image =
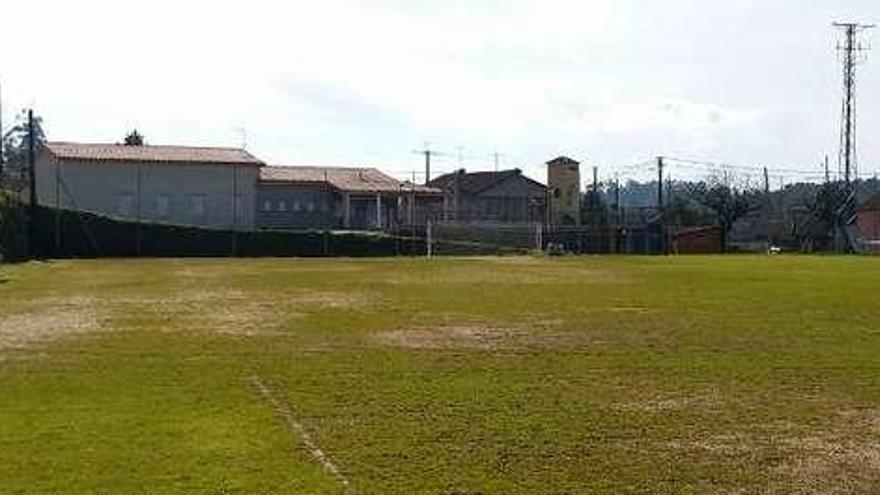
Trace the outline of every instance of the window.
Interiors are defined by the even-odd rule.
[[[159,195],[156,200],[156,211],[157,215],[161,218],[165,218],[169,215],[170,209],[170,200],[169,196],[165,195]]]
[[[196,217],[199,218],[203,217],[205,212],[205,197],[202,195],[195,195],[190,198],[192,214]]]
[[[118,197],[117,206],[117,213],[122,216],[131,216],[133,209],[133,199],[132,195],[128,194],[123,194]]]
[[[315,208],[315,204],[313,201],[309,201],[306,206],[306,208],[307,212],[311,213],[314,212]]]
[[[295,200],[294,199],[293,206],[293,210],[294,212],[298,212],[301,210],[301,206],[299,201]]]
[[[326,201],[320,201],[320,206],[321,212],[325,213],[329,212],[329,201],[324,200]]]
[[[287,210],[287,206],[285,201],[284,200],[280,200],[278,203],[278,211],[285,211]],[[296,209],[296,203],[294,203],[294,209]]]
[[[272,208],[271,201],[267,200],[264,200],[262,206],[262,210],[265,211],[272,211]]]

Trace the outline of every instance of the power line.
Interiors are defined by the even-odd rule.
[[[722,169],[726,169],[732,171],[736,170],[757,173],[762,173],[765,166],[761,165],[744,165],[721,162],[717,162],[676,157],[672,157],[666,156],[665,158],[669,161],[677,162],[678,165],[684,164],[688,165],[701,166],[717,170]],[[817,173],[817,170],[796,169],[780,167],[768,167],[773,171],[779,173],[784,173],[790,175],[813,175]]]

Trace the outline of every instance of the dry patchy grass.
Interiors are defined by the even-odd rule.
[[[18,351],[78,335],[99,331],[101,327],[100,308],[93,299],[77,297],[62,299],[51,299],[28,302],[17,312],[0,316],[0,357],[4,351]]]

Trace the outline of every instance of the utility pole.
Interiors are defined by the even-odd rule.
[[[142,213],[142,201],[141,197],[142,191],[142,175],[141,162],[139,161],[136,166],[136,211],[135,252],[137,256],[141,256],[142,246],[142,233],[141,229]]]
[[[767,167],[763,167],[764,185],[764,191],[765,195],[769,198],[770,190],[769,176],[769,172]]]
[[[32,109],[29,109],[27,114],[28,122],[28,150],[27,154],[28,162],[29,184],[29,203],[32,208],[35,208],[37,204],[36,185],[35,172],[35,145],[34,130],[33,113]]]
[[[416,223],[415,214],[415,195],[416,177],[416,173],[414,170],[412,173],[412,182],[410,186],[410,195],[409,202],[408,206],[409,212],[410,234],[412,238],[415,238],[415,227]]]
[[[767,210],[764,212],[766,234],[767,238],[766,240],[768,250],[772,245],[772,229],[771,225],[773,220],[773,204],[770,192],[770,181],[768,168],[763,166],[764,191],[764,195]]]
[[[780,199],[779,197],[780,218],[782,225],[782,231],[785,232],[787,231],[786,217],[785,208],[785,181],[784,176],[780,175],[779,177]]]
[[[658,176],[657,199],[657,206],[662,215],[664,205],[663,188],[663,172],[664,164],[663,157],[657,157]]]
[[[57,253],[61,253],[61,199],[60,195],[61,191],[61,172],[58,160],[53,158],[55,184],[54,185],[55,208],[54,215],[55,232],[54,239],[54,247]]]
[[[238,208],[239,210],[238,201],[238,166],[233,164],[232,171],[232,199],[231,203],[232,207],[232,218],[231,241],[231,251],[230,256],[235,257],[237,256],[238,248]]]
[[[614,205],[615,213],[614,247],[614,253],[616,254],[620,252],[621,242],[620,236],[621,232],[622,214],[620,206],[620,194],[619,171],[615,175],[615,201]]]
[[[827,154],[825,155],[824,166],[825,178],[825,182],[827,185],[830,181],[829,160],[829,158]]]
[[[500,163],[500,158],[504,156],[504,155],[500,153],[496,150],[493,154],[494,167],[494,171],[497,173],[499,171]]]
[[[620,224],[620,214],[621,210],[620,205],[620,192],[619,173],[615,173],[615,210],[617,218],[617,223]]]
[[[598,189],[598,169],[597,165],[592,167],[593,175],[592,193],[591,204],[592,202],[591,209],[598,209],[599,204]]]
[[[427,258],[432,258],[433,252],[432,223],[430,217],[426,221],[426,246]]]
[[[36,223],[37,203],[35,169],[35,144],[33,110],[29,109],[27,114],[28,136],[28,149],[27,153],[29,181],[29,210],[30,212],[28,225],[29,231],[29,243],[31,255],[35,252],[36,246]]]
[[[441,156],[441,154],[429,148],[429,143],[425,143],[425,148],[421,150],[414,150],[413,153],[423,155],[425,160],[425,185],[428,185],[431,180],[431,156]],[[415,185],[415,180],[413,182]]]
[[[657,159],[658,174],[657,193],[657,206],[660,214],[661,234],[661,241],[663,253],[668,255],[668,249],[666,237],[666,223],[664,203],[663,182],[663,177],[664,161],[662,156],[658,156]]]

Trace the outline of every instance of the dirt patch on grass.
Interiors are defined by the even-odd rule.
[[[332,310],[348,310],[365,307],[371,303],[372,299],[360,293],[300,290],[279,294],[256,291],[250,292],[224,288],[187,287],[173,291],[164,297],[125,298],[112,300],[112,304],[121,306],[129,313],[143,307],[168,323],[161,328],[168,331],[209,331],[221,334],[244,336],[267,335],[284,333],[286,324],[313,311]]]
[[[876,493],[880,486],[880,445],[864,440],[837,440],[821,437],[808,437],[785,442],[784,450],[789,452],[782,464],[773,468],[773,476],[788,486],[797,486],[799,493]]]
[[[369,305],[375,299],[361,293],[320,291],[303,291],[289,294],[286,298],[290,304],[320,309],[352,309],[361,308]]]
[[[702,414],[724,411],[730,404],[731,397],[725,396],[721,390],[713,387],[704,387],[689,389],[663,389],[652,381],[641,381],[637,382],[630,378],[619,383],[619,396],[609,405],[612,409],[620,412],[642,414],[660,414],[696,412]]]
[[[556,327],[560,323],[556,320],[518,325],[502,325],[483,323],[456,323],[450,322],[435,326],[414,327],[381,332],[372,335],[372,342],[380,345],[416,349],[440,349],[511,350],[532,347],[556,347],[570,340],[567,335],[560,333]]]
[[[880,411],[874,410],[840,411],[822,429],[803,436],[780,439],[781,449],[785,454],[784,461],[772,469],[774,478],[799,487],[799,493],[876,493],[880,488]]]
[[[651,397],[639,400],[618,403],[613,406],[617,411],[655,414],[685,411],[694,409],[707,410],[721,407],[722,403],[720,399],[717,395],[690,395],[688,396],[662,397]]]
[[[436,349],[457,348],[491,350],[509,345],[519,332],[515,329],[510,328],[479,326],[460,326],[449,326],[402,329],[380,333],[375,336],[376,342],[383,345],[416,349]]]
[[[424,275],[420,274],[399,274],[382,281],[386,283],[410,285],[429,284],[451,284],[455,285],[468,284],[495,285],[519,285],[588,284],[620,284],[630,282],[623,276],[606,271],[574,267],[529,267],[509,266],[490,271],[461,268],[449,269],[443,272]]]
[[[800,425],[788,422],[777,422],[756,427],[754,431],[715,435],[700,439],[668,442],[666,448],[688,452],[701,458],[731,465],[735,464],[748,471],[754,472],[765,471],[761,491],[767,493],[876,493],[880,487],[880,411],[840,412],[819,425]]]
[[[74,299],[42,301],[38,303],[29,304],[30,308],[23,312],[0,317],[0,352],[20,350],[75,335],[93,332],[100,330],[98,313],[92,300],[81,298]]]

